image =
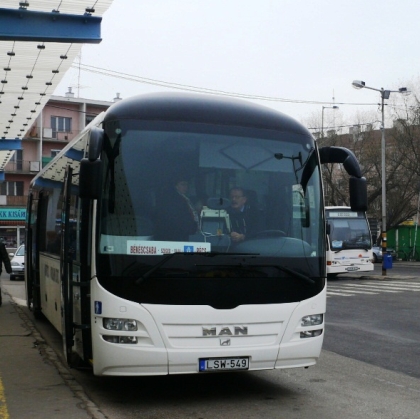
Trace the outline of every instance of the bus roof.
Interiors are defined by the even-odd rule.
[[[123,118],[131,119],[177,121],[217,124],[221,125],[242,126],[283,131],[312,137],[309,131],[301,124],[292,118],[276,110],[247,101],[210,95],[183,93],[154,93],[152,94],[138,95],[123,100],[112,105],[106,113],[104,121]]]

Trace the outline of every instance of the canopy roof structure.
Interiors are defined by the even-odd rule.
[[[101,18],[114,0],[1,0],[0,11],[0,172],[2,172],[15,151],[21,148],[20,141],[36,119],[79,52],[84,43],[100,43],[100,26]]]

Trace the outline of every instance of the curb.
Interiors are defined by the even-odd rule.
[[[34,345],[38,350],[41,356],[53,365],[64,382],[69,388],[76,398],[80,400],[85,410],[92,419],[110,419],[105,415],[104,415],[96,404],[88,397],[83,388],[76,380],[68,368],[64,365],[59,356],[47,343],[38,330],[33,322],[22,309],[14,300],[9,293],[3,291],[9,298],[12,305],[25,325],[28,329],[35,340]]]
[[[385,275],[385,276],[377,274],[373,275],[365,275],[367,274],[362,275],[350,274],[351,275],[346,275],[346,278],[358,279],[363,280],[376,280],[380,281],[395,280],[414,280],[419,279],[419,276],[396,275]]]

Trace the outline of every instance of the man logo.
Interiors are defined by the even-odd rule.
[[[220,345],[223,346],[230,346],[231,344],[231,340],[229,339],[220,339]]]
[[[248,327],[246,326],[241,327],[239,326],[234,326],[233,328],[227,327],[216,328],[216,327],[207,328],[205,327],[202,328],[202,335],[205,336],[231,336],[248,335]]]

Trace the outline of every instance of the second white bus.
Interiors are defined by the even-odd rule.
[[[327,235],[327,276],[334,277],[341,273],[360,272],[372,271],[374,268],[373,261],[371,232],[365,211],[352,211],[350,207],[340,206],[326,206]]]

